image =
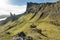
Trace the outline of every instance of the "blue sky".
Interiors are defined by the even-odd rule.
[[[34,2],[40,3],[44,2],[42,3],[47,2],[56,2],[58,0],[9,0],[10,2],[10,4],[17,5],[26,5],[27,2]]]
[[[20,14],[25,12],[26,10],[26,8],[27,4],[26,6],[27,2],[35,2],[39,3],[46,2],[56,2],[58,0],[0,0],[0,15],[10,15],[10,11],[11,12],[14,14]]]

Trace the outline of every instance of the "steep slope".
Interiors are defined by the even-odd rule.
[[[27,7],[26,12],[22,15],[16,16],[16,17],[14,16],[15,19],[17,17],[17,19],[13,21],[12,22],[12,18],[10,17],[7,19],[11,18],[11,20],[8,20],[8,22],[2,26],[0,28],[0,40],[12,40],[17,39],[17,37],[21,38],[18,40],[22,39],[31,40],[60,40],[60,2],[50,3],[35,3],[29,2],[31,3],[27,3]]]

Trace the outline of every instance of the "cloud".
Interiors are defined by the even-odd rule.
[[[30,1],[35,2],[48,2],[48,0],[11,0],[12,1],[8,0],[0,0],[0,15],[9,15],[10,11],[11,12],[14,14],[15,12],[15,14],[19,14],[24,13],[26,9],[26,4],[24,3],[28,1],[29,3]],[[49,1],[53,2],[58,0],[49,0]],[[24,4],[25,5],[20,5],[20,4]],[[13,4],[8,4],[11,3]],[[14,4],[16,5],[13,5]]]
[[[20,14],[24,12],[25,12],[26,8],[26,5],[19,6],[15,5],[13,5],[6,3],[9,1],[7,0],[0,0],[0,15],[9,15],[11,11],[14,15],[14,12],[16,14]]]
[[[24,5],[28,2],[33,2],[40,3],[44,2],[42,3],[46,2],[44,3],[49,2],[55,2],[59,0],[9,0],[10,2],[9,3],[13,5]]]

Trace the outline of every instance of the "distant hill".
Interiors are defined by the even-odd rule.
[[[0,15],[0,24],[5,20],[6,20],[7,17],[9,17],[9,15]]]
[[[0,19],[4,18],[9,17],[9,15],[0,15]]]
[[[0,40],[14,40],[14,39],[18,40],[16,39],[23,40],[21,39],[27,40],[60,40],[60,1],[52,3],[35,3],[29,2],[27,3],[27,7],[26,12],[22,13],[24,14],[18,15],[13,14],[13,15],[10,13],[11,16],[9,17],[4,21],[3,20],[3,25],[0,26]],[[20,38],[20,39],[19,39],[19,38]]]

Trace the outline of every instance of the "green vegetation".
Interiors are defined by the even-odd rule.
[[[28,3],[30,5],[27,5],[27,9],[25,10],[27,10],[24,14],[18,15],[13,14],[15,15],[10,14],[12,15],[5,20],[6,22],[6,23],[0,26],[0,40],[15,40],[12,38],[17,37],[15,38],[20,37],[19,35],[18,37],[19,32],[20,33],[23,32],[23,35],[19,34],[21,35],[21,37],[21,38],[25,38],[26,40],[60,40],[60,2],[52,3],[39,3],[41,4],[35,3],[30,3],[32,2]],[[24,34],[27,36],[23,36]],[[8,21],[8,19],[9,19],[9,20]],[[30,39],[30,38],[31,38],[32,39]]]

